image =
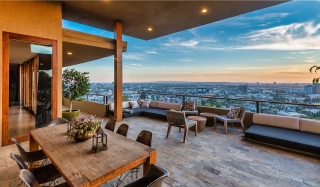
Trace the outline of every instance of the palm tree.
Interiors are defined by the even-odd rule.
[[[320,66],[315,65],[313,66],[308,70],[312,73],[314,72],[315,73],[317,73],[317,72],[320,68]],[[318,78],[314,78],[312,82],[315,83],[319,83],[319,81],[320,77],[316,77]]]

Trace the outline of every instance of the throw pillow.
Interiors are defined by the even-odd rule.
[[[145,100],[142,104],[141,108],[149,108],[149,107],[151,100]]]
[[[195,111],[196,109],[195,105],[196,105],[195,101],[184,101],[184,106],[183,110],[188,111]]]
[[[137,100],[137,102],[141,108],[142,105],[144,100],[140,98]]]
[[[238,118],[239,115],[241,111],[241,107],[239,107],[231,106],[230,109],[229,113],[228,111],[227,117],[231,119],[235,119]]]
[[[137,101],[130,101],[129,103],[131,108],[140,108],[140,106]]]

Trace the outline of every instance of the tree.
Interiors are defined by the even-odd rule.
[[[313,66],[308,70],[312,73],[314,72],[315,73],[317,73],[317,72],[320,68],[320,66],[315,65]],[[315,77],[317,78],[314,78],[312,82],[315,83],[319,83],[319,81],[320,77]]]
[[[81,72],[77,71],[74,69],[65,69],[63,72],[62,79],[63,89],[62,93],[63,97],[69,99],[70,103],[70,110],[68,111],[72,112],[72,102],[76,100],[79,101],[84,100],[80,97],[89,93],[90,87],[89,78],[87,75],[90,73],[86,72]]]

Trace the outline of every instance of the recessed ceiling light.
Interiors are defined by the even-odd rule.
[[[204,8],[200,11],[203,13],[207,13],[208,10],[205,8]]]
[[[150,26],[148,29],[148,31],[152,31],[153,30]]]
[[[69,52],[66,54],[71,55],[72,55],[72,52]]]

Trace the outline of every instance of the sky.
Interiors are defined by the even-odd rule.
[[[179,81],[198,82],[250,82],[305,83],[311,83],[316,74],[311,74],[308,69],[314,65],[320,65],[320,1],[293,1],[263,9],[180,32],[147,41],[126,36],[122,39],[128,42],[127,52],[123,53],[123,82]],[[113,82],[113,56],[69,67],[82,71],[90,72],[90,82]],[[63,27],[64,28],[106,37],[113,38],[114,33],[64,20]]]

